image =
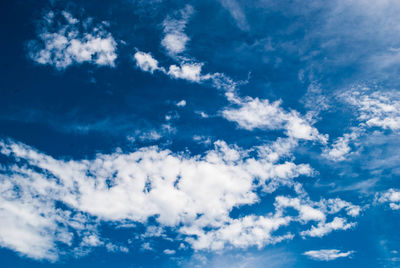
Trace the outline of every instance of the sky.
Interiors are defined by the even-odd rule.
[[[400,2],[395,0],[336,0],[328,1],[222,0],[172,1],[158,0],[72,1],[50,0],[0,0],[0,54],[0,267],[253,267],[400,267],[400,154],[400,16]]]

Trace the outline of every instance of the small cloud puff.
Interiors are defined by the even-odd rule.
[[[186,105],[186,101],[184,100],[182,100],[178,102],[177,101],[176,106],[181,107],[187,106]]]

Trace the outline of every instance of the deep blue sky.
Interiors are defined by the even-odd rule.
[[[0,54],[0,267],[400,267],[400,234],[398,230],[400,202],[400,139],[400,80],[398,75],[400,64],[400,5],[397,1],[343,0],[326,1],[220,0],[191,1],[135,0],[103,1],[16,1],[0,2]]]

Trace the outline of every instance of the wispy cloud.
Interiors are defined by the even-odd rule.
[[[219,0],[223,7],[226,8],[234,19],[237,25],[241,30],[246,31],[250,30],[250,27],[247,21],[246,15],[245,14],[242,8],[237,0]]]
[[[174,56],[185,51],[186,47],[186,43],[191,39],[186,35],[184,31],[190,17],[194,11],[193,7],[187,4],[186,7],[178,11],[173,15],[166,18],[163,22],[164,33],[165,35],[161,42],[162,45],[166,50],[169,55]]]
[[[305,252],[303,254],[308,257],[315,260],[322,261],[331,261],[340,258],[345,258],[351,256],[354,252],[355,251],[351,251],[343,252],[339,250],[335,249],[322,249],[320,250],[313,250]]]

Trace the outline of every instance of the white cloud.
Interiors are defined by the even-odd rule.
[[[319,209],[315,208],[311,205],[306,203],[302,200],[298,198],[289,198],[281,196],[280,196],[276,198],[277,205],[275,205],[279,208],[284,208],[291,207],[295,209],[299,212],[299,220],[300,220],[304,222],[315,221],[324,222],[326,218],[324,212]]]
[[[198,82],[202,79],[201,72],[202,64],[192,63],[183,63],[183,64],[179,66],[175,65],[170,66],[167,74],[174,78],[178,79],[182,79],[194,82]]]
[[[206,136],[194,135],[192,139],[198,143],[207,145],[211,144],[211,137]]]
[[[392,189],[390,189],[385,192],[378,194],[377,195],[377,201],[380,203],[389,203],[390,208],[394,210],[400,210],[400,190]]]
[[[345,161],[348,156],[354,154],[351,151],[351,146],[358,147],[357,141],[361,137],[366,134],[369,128],[380,128],[397,132],[400,128],[400,95],[398,92],[390,91],[374,91],[372,88],[357,86],[338,95],[341,100],[355,108],[355,112],[359,123],[356,127],[352,127],[349,132],[340,137],[337,138],[330,147],[325,148],[322,155],[326,158],[335,161]]]
[[[340,250],[334,249],[323,249],[319,250],[313,250],[305,252],[303,254],[312,259],[320,261],[329,261],[337,259],[337,258],[341,258],[348,257],[354,253],[354,251],[341,252]]]
[[[361,208],[348,202],[342,200],[338,198],[334,199],[323,199],[319,202],[313,202],[304,198],[290,198],[282,196],[277,196],[275,204],[279,215],[283,215],[284,209],[290,207],[298,211],[298,216],[292,219],[305,224],[310,221],[317,222],[317,226],[313,225],[310,230],[306,230],[299,233],[304,237],[308,236],[315,237],[322,237],[336,230],[346,230],[356,225],[354,223],[347,223],[346,218],[336,217],[330,222],[326,222],[327,216],[329,214],[338,214],[343,208],[348,216],[355,217],[359,215]]]
[[[149,72],[153,73],[156,70],[161,70],[159,66],[158,65],[158,61],[152,57],[153,56],[149,53],[141,52],[139,51],[134,54],[134,58],[136,62],[136,65],[143,71]]]
[[[105,247],[108,252],[117,252],[128,253],[129,251],[129,249],[127,247],[119,245],[119,246],[112,243],[107,243]]]
[[[208,114],[203,111],[195,111],[196,115],[197,114],[202,118],[207,118],[210,116]]]
[[[117,56],[116,51],[117,44],[111,34],[104,30],[104,26],[100,25],[92,26],[87,23],[81,23],[68,12],[62,11],[62,17],[57,14],[51,12],[46,15],[43,20],[43,26],[39,35],[39,40],[33,40],[28,43],[29,55],[31,59],[40,64],[51,65],[60,70],[66,68],[75,63],[80,64],[85,62],[101,66],[109,66],[114,67]],[[82,26],[87,32],[79,32]]]
[[[137,51],[133,57],[135,61],[137,66],[143,71],[152,73],[157,70],[160,71],[174,79],[181,79],[197,83],[210,79],[209,75],[201,75],[202,63],[193,63],[181,62],[179,66],[174,64],[170,65],[167,72],[164,67],[160,67],[157,60],[150,55],[152,54],[139,51]]]
[[[173,255],[177,252],[175,250],[167,249],[166,248],[163,252],[165,253],[163,254],[169,255]]]
[[[100,240],[100,239],[97,235],[93,234],[90,234],[90,235],[83,237],[81,244],[81,245],[85,246],[96,247],[104,244],[104,242]]]
[[[173,17],[169,16],[165,19],[163,23],[164,31],[165,35],[161,42],[162,46],[166,49],[168,53],[172,56],[176,55],[183,52],[186,48],[186,44],[190,39],[184,32],[187,23],[194,10],[192,6],[186,4],[186,7],[176,12]]]
[[[277,101],[270,103],[268,99],[263,100],[248,97],[243,100],[237,100],[239,108],[226,108],[222,113],[227,120],[236,122],[239,127],[249,130],[256,129],[254,128],[273,130],[279,130],[284,129],[289,137],[308,140],[318,140],[326,144],[327,137],[320,134],[316,128],[312,127],[310,123],[306,119],[302,118],[298,112],[294,111],[287,112],[280,106],[281,102]]]
[[[47,259],[53,261],[57,259],[59,253],[56,244],[60,243],[71,247],[73,238],[83,237],[83,246],[89,243],[94,246],[94,239],[85,236],[81,231],[89,232],[93,227],[91,223],[85,215],[81,213],[71,214],[69,210],[64,210],[55,207],[54,197],[47,193],[56,186],[56,181],[45,178],[38,173],[26,167],[11,166],[11,174],[7,174],[3,168],[0,173],[0,245],[14,250],[31,258],[38,259]],[[75,229],[75,235],[71,229]]]
[[[167,33],[162,41],[162,45],[166,48],[169,53],[174,54],[180,53],[184,51],[186,43],[189,39],[185,34],[181,33],[173,33],[175,34]]]
[[[377,127],[385,129],[389,129],[395,131],[400,130],[400,94],[396,91],[374,91],[367,87],[358,87],[342,94],[341,96],[344,100],[346,102],[353,106],[357,109],[358,119],[368,127]]]
[[[346,230],[351,228],[355,226],[355,223],[347,223],[347,220],[343,218],[337,217],[335,217],[331,222],[327,222],[327,223],[323,221],[319,222],[317,226],[312,226],[310,230],[304,231],[301,232],[301,235],[305,237],[307,236],[314,237],[321,237],[326,235],[333,231],[340,230]]]
[[[187,238],[187,241],[190,242],[195,250],[209,249],[210,250],[222,250],[229,245],[238,248],[246,248],[250,246],[256,246],[259,248],[269,244],[273,244],[288,239],[292,239],[293,235],[289,233],[282,235],[273,235],[273,232],[277,230],[282,226],[288,225],[291,221],[290,217],[267,217],[250,215],[239,219],[232,219],[227,223],[217,230],[213,230],[205,233],[195,227],[185,227],[180,230],[187,235],[196,235],[198,239]]]
[[[345,133],[343,136],[336,139],[331,146],[331,148],[325,148],[323,152],[324,157],[333,161],[342,161],[346,159],[347,156],[351,154],[351,149],[350,144],[357,140],[363,133],[364,131],[365,130],[361,127],[353,127],[349,133]]]
[[[313,114],[317,115],[322,111],[326,110],[330,108],[329,101],[328,97],[324,93],[322,88],[320,84],[316,82],[313,82],[308,86],[306,94],[302,97],[301,101],[307,109],[308,108]]]
[[[215,148],[202,155],[192,156],[180,153],[176,154],[156,147],[145,147],[131,153],[116,152],[108,155],[100,154],[91,160],[58,160],[24,145],[10,141],[0,143],[0,151],[3,156],[10,158],[15,165],[3,167],[1,171],[0,212],[0,244],[34,258],[57,259],[58,253],[55,244],[61,242],[70,247],[73,238],[82,240],[81,247],[98,246],[103,245],[93,228],[90,219],[86,215],[123,225],[129,222],[146,223],[151,216],[156,218],[158,236],[163,234],[163,228],[174,227],[193,248],[217,250],[226,247],[262,246],[292,238],[293,234],[274,235],[275,231],[293,221],[303,224],[313,219],[331,230],[345,229],[346,225],[338,226],[336,218],[332,223],[324,223],[324,213],[338,213],[338,209],[323,211],[325,203],[306,201],[303,196],[298,201],[286,199],[294,208],[299,210],[299,217],[284,215],[285,208],[283,198],[277,198],[276,212],[260,216],[250,214],[233,220],[228,214],[235,207],[254,204],[260,200],[256,189],[272,192],[282,186],[291,187],[302,196],[306,195],[300,184],[293,179],[300,175],[309,176],[313,173],[311,168],[307,165],[290,162],[278,163],[279,157],[270,158],[262,158],[263,152],[257,159],[248,155],[248,151],[221,141],[215,142]],[[77,212],[72,214],[67,210],[55,207],[57,201]],[[276,155],[286,155],[285,150],[280,150]],[[319,231],[320,236],[329,231]],[[350,205],[343,204],[338,207],[343,208]],[[274,150],[273,144],[270,151]]]
[[[186,105],[186,101],[184,100],[182,100],[178,102],[177,101],[176,106],[181,107],[187,106]]]

